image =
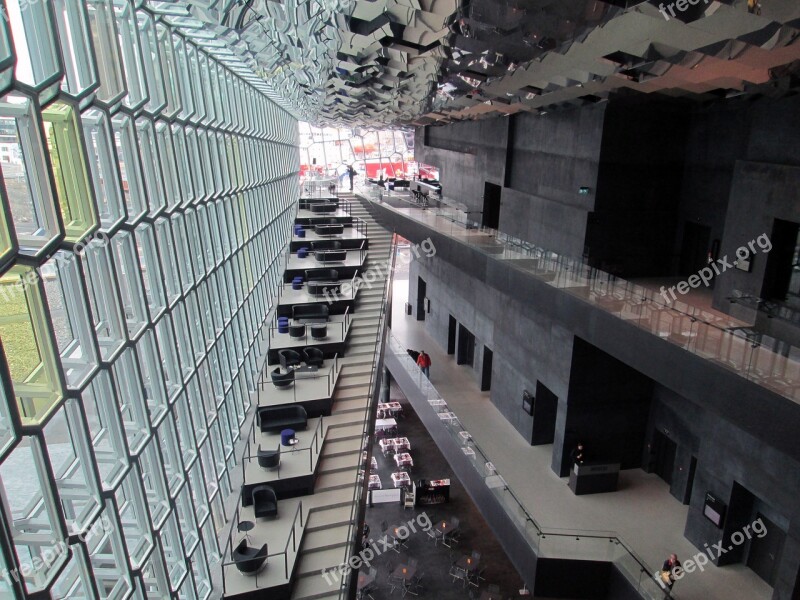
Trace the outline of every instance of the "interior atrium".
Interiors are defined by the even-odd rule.
[[[394,597],[567,600],[800,600],[800,1],[785,0],[0,0],[0,600],[382,600]]]

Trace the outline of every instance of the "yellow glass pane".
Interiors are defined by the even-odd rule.
[[[58,377],[55,351],[47,328],[44,304],[37,283],[39,275],[35,268],[16,266],[0,278],[0,336],[8,364],[21,419],[24,425],[39,423],[58,405],[63,396]]]
[[[77,243],[93,230],[98,223],[85,158],[83,139],[79,132],[77,113],[73,105],[60,101],[55,101],[42,112],[46,139],[53,170],[59,206],[62,214],[67,242]]]

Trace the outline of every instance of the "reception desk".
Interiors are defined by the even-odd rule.
[[[569,482],[569,486],[575,495],[598,493],[617,491],[620,467],[620,463],[603,463],[593,462],[591,463],[575,464],[570,472]]]
[[[416,490],[416,502],[417,506],[424,505],[432,505],[445,503],[449,502],[450,490],[450,479],[443,479],[441,480],[433,480],[429,481],[421,480],[417,483]]]

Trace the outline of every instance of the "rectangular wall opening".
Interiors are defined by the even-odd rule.
[[[493,352],[488,347],[484,346],[483,359],[481,383],[480,391],[489,391],[491,387]]]
[[[458,329],[457,351],[456,362],[460,365],[469,365],[471,368],[474,364],[474,357],[475,339],[473,334],[464,326],[459,324]]]

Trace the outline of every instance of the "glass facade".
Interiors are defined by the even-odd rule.
[[[3,0],[0,33],[0,598],[109,599],[209,598],[214,562],[218,561],[217,532],[225,523],[223,500],[232,491],[229,476],[236,463],[234,447],[247,414],[262,348],[260,331],[275,301],[299,188],[298,121],[270,98],[270,91],[237,50],[191,17],[182,3],[135,0]]]

